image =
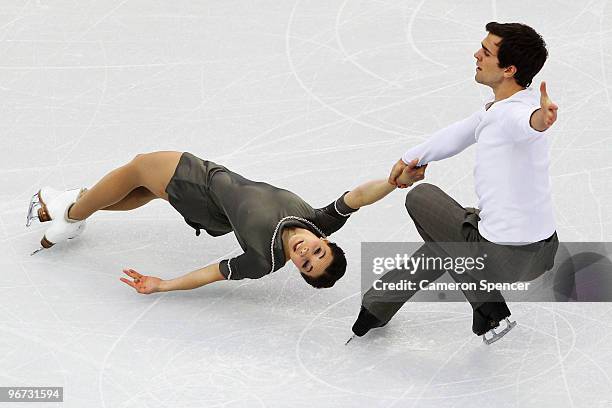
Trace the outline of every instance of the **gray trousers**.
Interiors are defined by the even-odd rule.
[[[409,191],[406,197],[406,208],[415,225],[417,230],[425,242],[413,255],[422,254],[426,257],[465,256],[465,252],[453,254],[454,249],[439,243],[466,243],[460,245],[465,250],[476,252],[485,244],[487,251],[487,266],[485,270],[459,274],[452,270],[436,269],[409,271],[402,269],[394,269],[382,276],[381,282],[399,282],[403,280],[420,281],[425,279],[432,283],[446,272],[457,282],[466,283],[475,282],[477,287],[480,280],[485,279],[490,282],[512,282],[533,280],[552,268],[558,244],[558,240],[556,232],[547,239],[526,245],[519,246],[494,244],[485,239],[478,231],[479,210],[471,207],[465,208],[436,186],[428,183],[420,183]],[[362,305],[382,322],[388,322],[397,312],[419,289],[388,292],[371,288],[364,294]],[[506,302],[499,291],[486,292],[466,290],[462,292],[474,310],[486,302]]]

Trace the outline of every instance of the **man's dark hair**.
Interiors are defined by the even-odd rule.
[[[332,242],[328,242],[328,245],[333,255],[331,263],[319,277],[314,278],[300,272],[304,280],[312,286],[316,288],[329,288],[333,286],[337,280],[339,280],[345,273],[347,263],[344,251],[339,246]]]
[[[502,38],[501,42],[497,44],[499,48],[498,52],[499,68],[505,68],[513,65],[517,68],[514,78],[519,85],[523,87],[528,87],[531,83],[534,77],[542,68],[547,58],[548,54],[544,40],[534,29],[526,25],[518,23],[505,23],[489,22],[485,27],[488,32]]]

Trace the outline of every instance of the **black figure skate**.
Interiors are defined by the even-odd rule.
[[[489,345],[497,341],[510,332],[516,325],[516,321],[510,321],[509,317],[511,314],[506,304],[501,302],[486,302],[473,311],[473,324],[472,329],[475,334],[482,337],[485,344]],[[499,332],[494,331],[500,324],[503,319],[506,323],[506,327]],[[491,332],[491,337],[487,338],[486,334]]]

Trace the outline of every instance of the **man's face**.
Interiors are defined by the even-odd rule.
[[[295,235],[291,236],[288,242],[290,250],[290,257],[293,263],[295,264],[299,271],[314,278],[319,277],[330,264],[333,258],[331,250],[326,240],[318,237],[308,230],[304,229],[298,229]]]
[[[502,83],[504,79],[504,73],[507,72],[508,68],[500,68],[497,55],[499,48],[496,44],[500,43],[502,39],[501,37],[488,33],[481,43],[481,47],[474,55],[477,65],[475,78],[476,82],[493,87]]]

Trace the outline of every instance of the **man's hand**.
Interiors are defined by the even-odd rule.
[[[131,278],[133,279],[133,281],[122,277],[120,280],[135,289],[138,293],[145,294],[150,294],[158,291],[162,279],[155,277],[142,275],[132,269],[123,269],[123,272]]]
[[[557,114],[558,106],[552,102],[550,98],[547,93],[546,86],[546,82],[543,81],[540,86],[541,97],[540,100],[541,108],[544,113],[545,117],[544,123],[548,128],[555,122],[557,118]]]
[[[552,102],[547,93],[546,84],[543,80],[540,86],[540,91],[541,95],[540,100],[540,109],[533,113],[530,122],[531,127],[539,131],[544,131],[551,127],[555,123],[557,116],[558,106]]]
[[[420,180],[424,179],[424,175],[428,164],[424,165],[425,166],[416,167],[419,159],[418,158],[413,160],[407,165],[403,169],[399,177],[396,180],[398,188],[405,188],[411,186],[416,182]]]

